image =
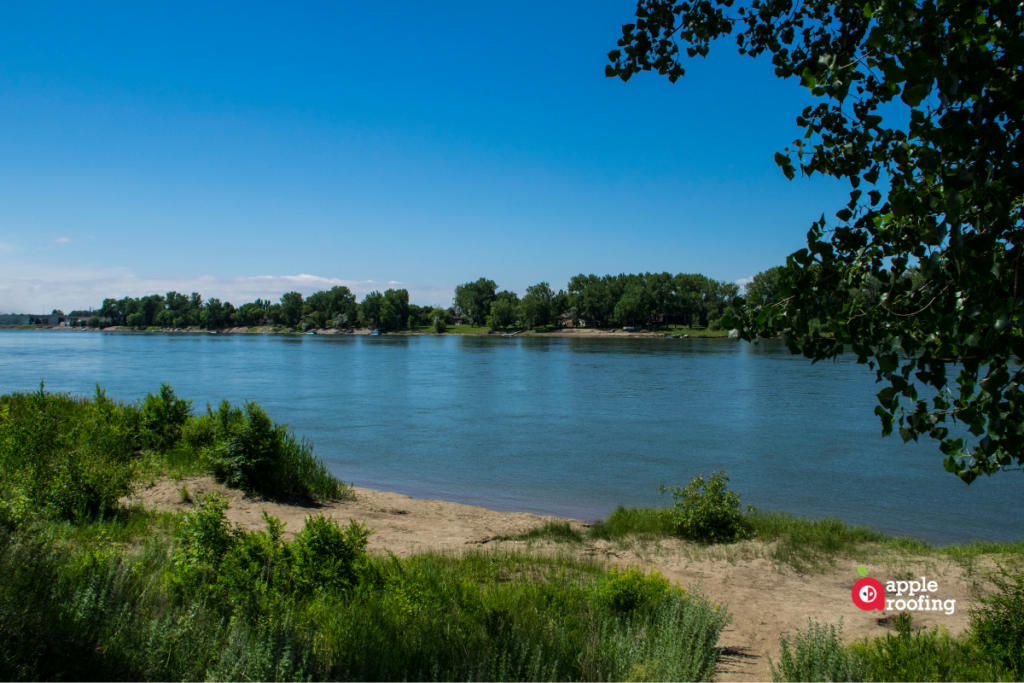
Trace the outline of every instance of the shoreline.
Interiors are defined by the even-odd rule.
[[[772,558],[773,543],[753,540],[703,547],[675,538],[611,541],[589,538],[578,543],[514,539],[549,522],[563,523],[584,534],[592,525],[575,519],[520,512],[507,512],[439,499],[418,499],[401,493],[357,487],[355,499],[316,505],[277,502],[225,487],[209,476],[190,476],[179,480],[161,479],[136,492],[128,501],[164,513],[193,510],[196,496],[218,491],[228,498],[227,518],[250,530],[263,530],[263,511],[286,522],[285,533],[289,537],[301,528],[307,515],[323,514],[345,523],[352,518],[374,529],[369,545],[370,552],[408,556],[429,551],[459,554],[467,552],[514,552],[573,557],[623,569],[632,567],[657,572],[684,587],[699,586],[713,601],[727,605],[732,618],[719,643],[726,651],[719,665],[717,681],[769,680],[768,658],[779,662],[779,637],[805,627],[809,618],[833,624],[843,620],[845,642],[891,633],[891,614],[860,611],[850,600],[850,590],[858,576],[855,565],[866,565],[874,576],[887,577],[896,572],[937,577],[945,597],[957,600],[955,614],[915,613],[915,628],[943,625],[956,635],[969,627],[969,611],[984,584],[983,571],[996,565],[992,556],[977,557],[969,568],[945,556],[882,553],[838,561],[811,571],[799,571]],[[190,501],[182,497],[182,489],[187,489]]]
[[[136,334],[144,335],[149,334],[258,335],[297,336],[371,336],[371,330],[364,328],[345,330],[328,329],[305,332],[274,330],[269,326],[251,327],[236,327],[213,330],[194,328],[183,328],[138,329],[116,326],[101,328],[64,327],[58,326],[6,326],[0,326],[0,331],[40,331]],[[523,331],[513,333],[515,337],[543,338],[548,337],[571,338],[693,339],[730,339],[727,332],[707,332],[701,329],[686,333],[658,331],[626,331],[619,329],[570,328],[543,332]],[[379,335],[390,337],[432,336],[437,337],[504,337],[506,333],[492,332],[451,332],[439,333],[414,331],[398,331]]]

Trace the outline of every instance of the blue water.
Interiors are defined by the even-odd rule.
[[[943,470],[935,442],[905,445],[897,438],[882,439],[874,409],[874,374],[849,358],[813,365],[776,343],[749,344],[718,340],[448,337],[368,337],[122,334],[86,332],[2,331],[0,335],[0,392],[37,389],[42,377],[48,390],[91,394],[97,382],[120,399],[137,399],[167,381],[202,409],[208,401],[257,399],[274,418],[314,441],[317,452],[343,480],[362,486],[513,510],[598,519],[618,505],[668,504],[655,490],[661,484],[685,483],[692,475],[726,469],[745,503],[805,515],[830,515],[890,532],[915,535],[939,543],[984,539],[1024,539],[1023,473],[1003,473],[967,486]]]

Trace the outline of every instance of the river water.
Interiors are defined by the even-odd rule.
[[[775,341],[756,345],[717,339],[624,339],[395,336],[357,337],[2,331],[0,335],[0,393],[37,389],[42,378],[48,390],[91,394],[97,382],[117,398],[135,400],[167,382],[202,410],[208,401],[257,399],[272,416],[314,442],[316,451],[344,481],[357,485],[510,510],[555,514],[591,520],[605,516],[617,506],[669,504],[656,490],[660,484],[685,484],[693,475],[726,469],[744,503],[804,515],[830,515],[892,533],[915,535],[936,543],[1024,539],[1024,472],[1003,473],[965,485],[941,467],[942,456],[934,442],[904,445],[898,437],[882,439],[874,411],[875,375],[849,357],[813,366]]]

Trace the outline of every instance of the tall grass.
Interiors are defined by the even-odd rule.
[[[712,677],[718,637],[728,620],[727,613],[698,594],[677,589],[649,592],[626,607],[612,598],[630,584],[591,564],[508,553],[478,553],[460,557],[432,553],[407,559],[372,557],[357,549],[366,538],[345,530],[320,530],[321,537],[284,542],[271,519],[266,532],[252,533],[228,527],[216,505],[206,505],[178,525],[176,541],[159,534],[129,545],[113,543],[87,547],[62,534],[65,527],[49,522],[0,533],[0,679],[45,678],[171,680],[217,679],[450,680],[707,680]],[[347,538],[356,551],[346,563],[349,580],[333,583],[335,552],[316,557],[331,538]],[[311,568],[325,573],[313,585],[300,579]],[[644,576],[640,583],[660,584]]]

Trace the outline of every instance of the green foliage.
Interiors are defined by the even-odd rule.
[[[325,464],[313,454],[312,445],[305,440],[297,440],[285,425],[275,424],[260,405],[248,400],[241,411],[223,403],[215,416],[211,411],[208,424],[212,423],[215,431],[223,440],[217,451],[221,457],[213,462],[214,473],[229,485],[269,496],[318,500],[329,500],[346,496],[349,490],[330,473]],[[203,438],[203,432],[197,429],[193,438]]]
[[[492,330],[506,329],[514,325],[517,320],[517,306],[513,299],[509,298],[500,298],[490,304],[490,313],[486,318],[487,325]]]
[[[808,681],[853,681],[876,680],[867,677],[863,661],[841,642],[842,623],[838,628],[832,625],[824,626],[809,620],[807,630],[798,630],[791,640],[785,636],[780,639],[780,660],[777,667],[769,658],[769,665],[773,681],[799,682]],[[905,679],[910,680],[927,680],[923,679]]]
[[[286,325],[290,327],[296,327],[300,322],[303,314],[304,306],[304,300],[301,293],[292,291],[282,295],[280,303],[281,308],[280,311],[281,321]]]
[[[818,173],[850,181],[850,200],[829,219],[823,214],[808,230],[806,247],[788,257],[774,300],[750,301],[741,315],[723,320],[744,339],[781,336],[792,351],[815,361],[833,358],[849,349],[885,383],[875,408],[885,436],[897,429],[904,442],[926,436],[938,441],[945,469],[967,483],[1013,464],[1024,465],[1024,389],[1020,382],[1023,295],[1018,266],[1024,247],[1018,237],[1024,225],[1024,175],[1020,171],[1020,133],[1024,118],[1019,56],[1024,48],[1024,6],[1011,0],[917,0],[895,3],[878,0],[816,0],[797,5],[725,0],[694,4],[685,0],[639,0],[636,23],[626,24],[605,74],[624,79],[651,68],[674,81],[683,75],[682,56],[706,56],[717,38],[734,35],[740,52],[756,57],[770,52],[777,77],[798,79],[819,102],[804,109],[796,120],[804,135],[774,158],[787,178]],[[972,437],[950,434],[950,423],[965,424]]]
[[[875,638],[866,638],[853,644],[849,650],[862,662],[864,680],[887,681],[971,681],[1008,680],[1008,673],[1000,665],[993,652],[981,647],[971,631],[954,637],[943,627],[914,631],[912,627],[912,614],[900,614],[903,623],[896,623],[896,632]]]
[[[744,516],[744,521],[754,536],[766,542],[776,542],[771,552],[773,559],[802,570],[832,563],[838,555],[851,555],[864,543],[881,543],[887,539],[882,534],[867,527],[851,526],[835,518],[806,519],[783,513],[771,512],[749,511]]]
[[[676,534],[677,522],[674,512],[671,508],[625,508],[619,505],[607,519],[597,523],[589,530],[588,535],[593,538],[615,541],[622,540],[630,535],[649,536],[670,536]]]
[[[1001,566],[998,571],[992,573],[988,576],[996,588],[993,592],[980,598],[980,606],[971,612],[971,627],[980,646],[987,655],[1013,674],[1016,681],[1024,677],[1024,571],[1013,571]]]
[[[100,318],[97,316],[90,316],[87,321],[87,326],[94,329],[100,327]]]
[[[673,585],[657,571],[646,574],[641,570],[634,568],[620,571],[613,566],[599,591],[601,597],[613,611],[626,614],[632,614],[642,610],[652,610],[660,606],[662,602],[671,598],[685,596],[685,591]]]
[[[510,536],[498,537],[494,540],[534,541],[543,540],[558,542],[581,543],[584,539],[584,534],[578,531],[568,522],[549,521],[538,527],[535,527],[526,532]]]
[[[191,416],[191,402],[187,400],[178,398],[168,383],[162,383],[158,395],[150,394],[142,401],[141,410],[144,424],[150,435],[150,445],[154,448],[165,451],[180,440],[183,428]]]
[[[440,308],[435,308],[430,312],[431,326],[432,331],[439,334],[446,332],[447,328],[446,317],[447,319],[447,311]]]
[[[294,579],[297,586],[308,593],[320,590],[342,590],[356,585],[366,559],[366,548],[371,531],[364,524],[351,520],[347,527],[342,528],[335,519],[321,515],[307,517],[304,527],[295,537],[293,544]]]
[[[481,278],[475,282],[466,283],[459,285],[455,288],[454,306],[455,312],[463,316],[466,322],[471,325],[481,325],[491,309],[491,305],[496,299],[497,286],[495,282],[485,278]]]
[[[676,524],[676,533],[682,537],[702,543],[729,542],[749,535],[749,528],[742,513],[739,493],[726,489],[729,480],[724,471],[714,474],[706,481],[702,475],[693,478],[685,488],[676,486],[659,488],[660,492],[670,492],[674,500],[673,514]]]
[[[0,490],[6,502],[0,513],[10,523],[18,523],[29,508],[41,508],[47,515],[60,519],[79,521],[100,518],[114,511],[120,498],[131,493],[138,462],[136,452],[147,439],[141,413],[136,407],[122,406],[111,401],[98,389],[93,401],[60,394],[45,393],[42,385],[39,391],[0,396]]]
[[[335,550],[347,540],[360,547],[366,535],[320,524],[302,541],[284,542],[280,523],[268,517],[265,532],[246,532],[228,525],[215,498],[195,511],[182,515],[175,549],[158,536],[140,538],[129,548],[109,543],[70,544],[57,527],[27,529],[13,534],[0,530],[0,675],[5,679],[79,679],[191,680],[229,678],[363,680],[708,680],[713,676],[718,636],[728,621],[727,613],[698,594],[669,588],[647,577],[640,607],[621,612],[609,598],[611,584],[633,585],[590,565],[510,554],[421,555],[406,559],[373,557],[355,552],[351,581],[309,589],[312,581],[338,575]]]

